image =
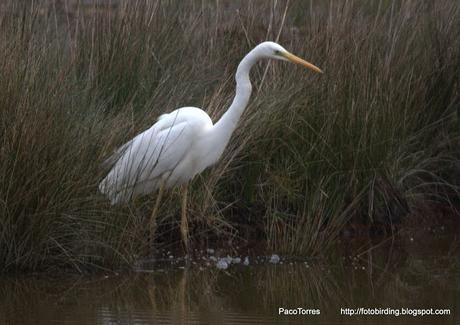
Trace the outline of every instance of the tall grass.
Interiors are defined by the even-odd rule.
[[[0,267],[1,271],[69,267],[82,270],[89,266],[112,267],[131,262],[152,246],[144,229],[155,195],[125,205],[112,207],[97,191],[97,184],[105,175],[99,164],[120,144],[151,125],[160,114],[182,106],[202,106],[215,121],[228,107],[234,93],[233,76],[240,58],[259,42],[272,39],[324,69],[324,75],[315,75],[295,66],[277,62],[263,62],[253,69],[254,91],[251,102],[220,163],[193,181],[189,208],[192,236],[195,243],[233,238],[267,241],[270,248],[288,253],[319,254],[328,249],[349,219],[366,224],[378,222],[391,223],[408,216],[410,209],[430,201],[444,201],[454,209],[459,197],[459,141],[460,7],[456,1],[443,0],[434,2],[360,1],[189,2],[173,1],[124,1],[110,5],[71,2],[6,2],[0,9]],[[164,247],[178,242],[178,196],[173,190],[160,207],[159,230],[154,247]]]

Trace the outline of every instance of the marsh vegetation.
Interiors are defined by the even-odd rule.
[[[457,1],[263,1],[122,1],[113,5],[60,1],[39,2],[7,1],[0,6],[0,272],[69,268],[79,271],[95,268],[115,268],[130,264],[148,251],[173,247],[179,243],[179,195],[171,190],[160,207],[156,239],[147,237],[146,223],[155,198],[153,194],[122,206],[112,206],[96,189],[106,172],[100,164],[116,148],[152,124],[160,114],[185,106],[203,107],[215,121],[229,106],[234,94],[234,73],[239,60],[254,46],[263,40],[274,40],[322,68],[325,75],[316,75],[281,62],[262,63],[251,71],[255,90],[245,115],[218,165],[192,181],[189,202],[191,239],[195,247],[236,243],[241,247],[260,242],[267,249],[287,254],[315,256],[327,253],[350,224],[382,225],[394,232],[394,224],[419,223],[424,213],[440,207],[458,220],[460,167],[459,135],[460,5]]]

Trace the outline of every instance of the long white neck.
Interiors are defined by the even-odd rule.
[[[252,86],[249,77],[249,73],[252,66],[257,62],[258,58],[254,50],[246,55],[240,63],[235,76],[236,82],[236,93],[231,105],[219,120],[214,124],[212,132],[216,146],[222,146],[222,151],[226,146],[231,136],[234,131],[241,116],[248,104],[252,90]]]

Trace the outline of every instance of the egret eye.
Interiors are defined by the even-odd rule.
[[[281,55],[281,51],[280,50],[276,50],[275,49],[274,54],[278,56]]]

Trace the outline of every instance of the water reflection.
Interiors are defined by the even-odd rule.
[[[388,323],[415,324],[456,323],[460,288],[458,283],[459,261],[449,249],[442,254],[428,256],[406,246],[384,245],[379,248],[369,250],[357,256],[344,256],[340,253],[333,265],[312,261],[285,260],[283,264],[271,265],[234,266],[226,271],[196,266],[183,269],[171,267],[150,272],[93,277],[78,277],[47,279],[34,277],[20,278],[5,278],[0,281],[0,324],[97,324],[206,323],[211,324],[234,323],[263,323],[267,324],[294,323],[324,324],[329,323],[366,323],[375,324]],[[340,309],[345,307],[440,308],[451,308],[451,316],[352,317],[340,315]],[[293,308],[320,308],[321,316],[278,316],[278,307]]]

